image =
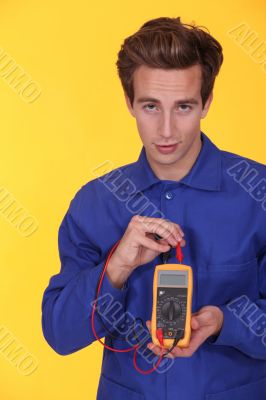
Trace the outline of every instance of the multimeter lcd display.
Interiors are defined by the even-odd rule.
[[[185,286],[186,284],[186,275],[168,274],[160,274],[160,285],[180,285]]]

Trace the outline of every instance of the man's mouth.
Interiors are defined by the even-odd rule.
[[[166,145],[156,145],[157,150],[161,153],[166,154],[174,152],[178,146],[179,143],[174,143],[176,144]]]

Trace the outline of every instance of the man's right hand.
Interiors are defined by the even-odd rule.
[[[153,260],[158,255],[169,250],[171,246],[175,248],[180,240],[180,246],[184,247],[186,243],[183,237],[184,233],[179,225],[168,220],[160,218],[154,218],[138,215],[134,215],[131,220],[123,236],[109,261],[107,268],[106,273],[114,287],[121,288],[134,269]],[[159,241],[155,240],[155,233],[162,237]]]

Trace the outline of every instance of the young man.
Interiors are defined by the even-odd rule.
[[[123,349],[130,347],[117,335],[116,328],[123,325],[126,313],[143,319],[150,329],[153,275],[155,266],[160,262],[160,254],[168,251],[170,263],[175,263],[175,247],[180,241],[185,263],[193,268],[192,336],[188,348],[176,348],[163,359],[171,366],[143,376],[133,366],[133,352],[114,352],[105,348],[97,400],[129,398],[153,400],[170,398],[184,400],[266,400],[266,202],[265,165],[218,148],[200,128],[200,122],[207,114],[212,101],[214,82],[223,61],[222,47],[211,35],[198,27],[181,23],[180,18],[159,18],[145,23],[138,32],[126,39],[118,55],[117,66],[129,111],[136,120],[138,130],[143,146],[137,161],[114,170],[85,184],[72,200],[59,229],[60,273],[52,277],[44,294],[42,308],[42,320],[44,336],[51,347],[60,355],[70,354],[91,344],[95,339],[91,326],[92,306],[100,276],[111,248],[120,240],[109,261],[101,289],[101,296],[109,295],[115,303],[121,305],[116,318],[102,320],[95,315],[95,328],[99,337],[105,337],[105,343],[111,347]],[[151,355],[159,355],[160,348],[151,344],[150,336],[145,348]],[[138,364],[144,371],[151,367],[144,356],[139,355]],[[154,234],[160,235],[162,239],[157,241]]]

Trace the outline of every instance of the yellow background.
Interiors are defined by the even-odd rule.
[[[266,73],[226,32],[244,21],[256,32],[261,40],[266,40],[265,14],[266,6],[263,0],[243,1],[224,0],[220,3],[207,0],[179,2],[172,0],[123,1],[117,0],[96,2],[81,0],[71,1],[1,0],[0,5],[0,46],[43,88],[40,97],[33,103],[26,102],[0,77],[0,118],[1,140],[0,145],[1,179],[0,186],[4,186],[38,221],[39,227],[30,237],[24,237],[0,214],[1,251],[0,256],[1,273],[0,324],[6,326],[12,333],[38,360],[38,368],[30,376],[24,376],[0,354],[0,398],[6,400],[47,399],[52,400],[95,399],[101,365],[102,347],[96,342],[79,352],[66,356],[57,355],[44,340],[41,328],[41,303],[43,292],[51,276],[60,271],[57,243],[58,227],[76,191],[84,184],[94,178],[91,170],[108,158],[116,167],[136,160],[142,147],[134,120],[127,111],[115,65],[118,51],[124,38],[134,32],[147,20],[161,16],[180,17],[183,23],[194,21],[200,25],[205,25],[223,46],[225,60],[215,85],[214,100],[208,115],[202,124],[202,129],[218,147],[266,163],[265,112]]]

